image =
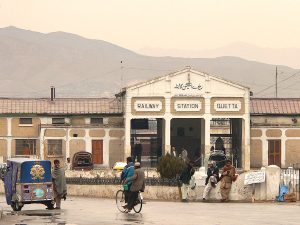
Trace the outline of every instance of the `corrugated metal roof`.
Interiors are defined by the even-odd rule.
[[[0,114],[118,114],[122,113],[122,104],[117,98],[57,98],[53,101],[46,99],[4,98],[0,98]],[[252,98],[250,102],[250,110],[251,114],[300,114],[300,99],[292,98]]]
[[[114,98],[57,98],[52,101],[49,99],[26,99],[18,98],[20,99],[12,98],[0,98],[0,114],[115,114],[122,113],[121,103],[118,99]]]
[[[253,114],[300,114],[300,98],[252,98],[250,102],[250,113]]]

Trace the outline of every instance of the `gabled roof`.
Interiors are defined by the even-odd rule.
[[[288,114],[294,115],[295,114],[300,114],[300,98],[252,98],[250,102],[250,112],[252,115],[259,114]]]
[[[71,114],[117,114],[122,113],[122,108],[121,103],[118,99],[114,98],[57,98],[52,101],[49,99],[44,98],[38,99],[28,98],[0,98],[0,114],[54,114],[58,115]]]
[[[245,89],[250,89],[249,87],[241,85],[236,82],[230,81],[221,77],[203,72],[191,69],[190,65],[185,68],[171,73],[165,75],[156,77],[148,80],[146,81],[139,82],[135,84],[127,86],[128,87],[123,88],[123,90],[131,89],[132,88],[136,88],[147,85],[147,84],[156,82],[164,79],[168,77],[173,77],[181,74],[187,72],[191,72],[200,75],[204,76],[208,76],[213,79],[217,80],[221,82],[227,83],[240,88]]]

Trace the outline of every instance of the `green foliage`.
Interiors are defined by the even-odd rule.
[[[182,159],[169,154],[165,154],[167,155],[161,157],[159,160],[157,168],[157,170],[162,178],[166,178],[171,179],[176,178],[177,175],[181,173],[185,165]]]

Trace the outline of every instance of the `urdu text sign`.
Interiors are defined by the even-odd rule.
[[[245,185],[253,184],[257,183],[261,183],[265,182],[265,171],[259,171],[255,172],[249,172],[245,174],[244,186]]]

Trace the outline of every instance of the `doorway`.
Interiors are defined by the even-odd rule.
[[[213,159],[218,165],[221,169],[225,164],[225,160],[230,159],[235,167],[240,168],[242,167],[242,142],[243,130],[242,119],[236,118],[213,118],[210,123],[210,133],[211,155],[216,155],[219,156]]]
[[[143,167],[156,167],[159,159],[163,155],[162,142],[162,119],[158,118],[145,118],[141,119],[131,119],[131,155],[135,161],[141,162]]]
[[[281,167],[281,140],[269,140],[268,143],[268,165],[278,165],[276,166]]]
[[[202,160],[204,153],[204,138],[200,138],[204,136],[204,120],[199,118],[176,118],[171,120],[171,146],[175,148],[177,157],[179,156],[183,149],[187,150],[188,156],[189,159],[195,161],[197,166],[201,166],[203,160]]]
[[[92,154],[93,164],[103,164],[103,140],[92,140]]]

